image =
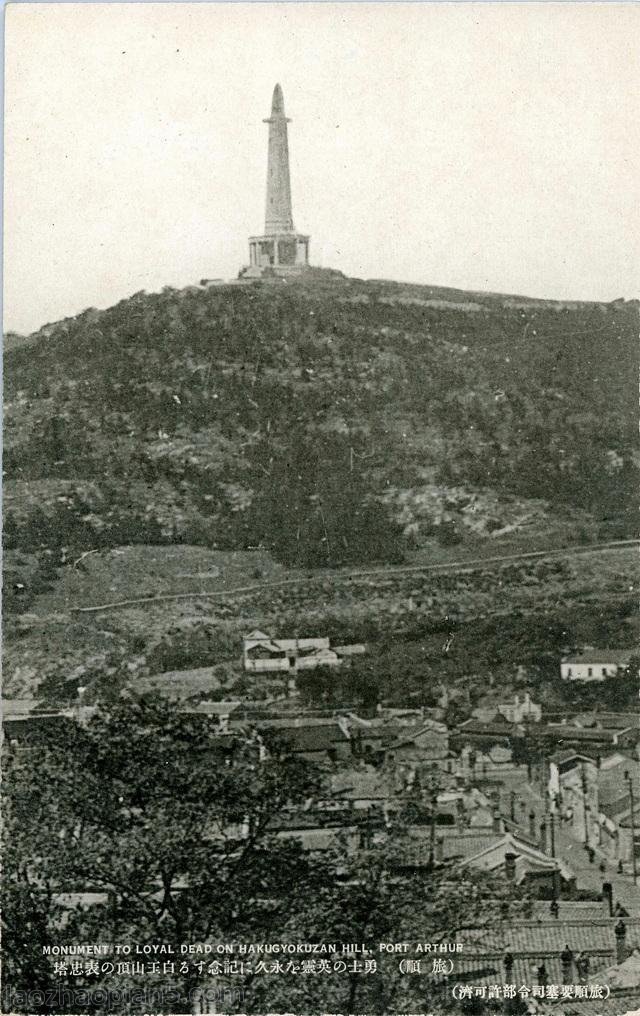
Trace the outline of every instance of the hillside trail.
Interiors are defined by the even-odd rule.
[[[587,545],[571,548],[554,549],[425,565],[402,566],[349,571],[343,571],[329,575],[324,573],[314,576],[290,578],[212,592],[194,592],[172,593],[122,600],[99,605],[69,607],[71,613],[93,613],[165,601],[197,599],[216,599],[293,586],[304,586],[327,578],[344,582],[383,575],[389,577],[440,571],[463,571],[474,567],[529,560],[568,557],[640,546],[640,540],[634,539]]]

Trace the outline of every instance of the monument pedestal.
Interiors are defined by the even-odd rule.
[[[295,274],[308,267],[309,263],[309,236],[290,232],[279,232],[249,238],[250,258],[250,264],[243,273],[244,276],[257,277],[261,275],[265,269],[270,269],[269,274]]]

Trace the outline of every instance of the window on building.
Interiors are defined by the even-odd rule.
[[[571,677],[572,675],[572,668],[570,667],[568,667],[566,672],[568,677]]]
[[[606,667],[602,667],[602,676],[606,677],[607,675],[607,669]]]
[[[594,668],[590,667],[588,669],[588,677],[592,677],[593,675],[593,669]]]

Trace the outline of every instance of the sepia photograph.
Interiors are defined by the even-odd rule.
[[[640,699],[638,357],[640,330],[640,5],[624,3],[10,2],[5,9],[4,124],[2,746],[2,1012],[12,1016],[623,1016],[640,1013]]]

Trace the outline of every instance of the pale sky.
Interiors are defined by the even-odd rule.
[[[180,4],[26,4],[8,5],[6,17],[5,220],[5,328],[24,332],[92,306],[106,307],[135,292],[196,283],[203,277],[233,278],[248,259],[247,236],[263,230],[267,142],[266,118],[275,82],[283,86],[289,129],[294,220],[299,231],[311,233],[311,261],[356,276],[559,298],[607,300],[640,296],[640,46],[640,7],[636,4]]]

